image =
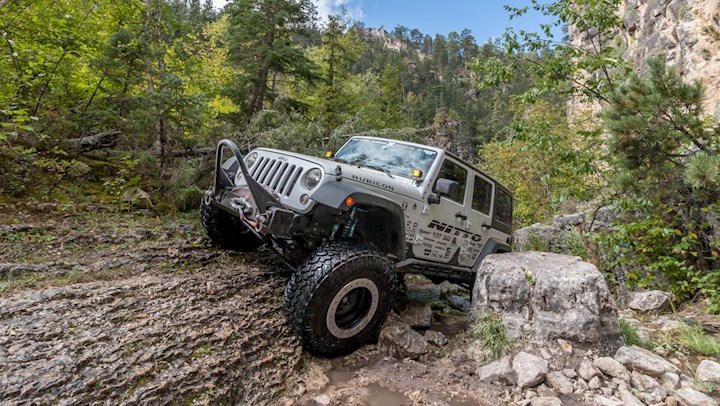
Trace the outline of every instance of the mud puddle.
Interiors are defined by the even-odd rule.
[[[366,386],[362,392],[367,392],[363,398],[361,404],[376,406],[398,406],[411,405],[412,403],[408,398],[401,393],[392,390],[377,383],[371,383]],[[327,372],[329,382],[322,392],[331,399],[337,390],[347,388],[352,388],[356,385],[350,382],[355,376],[357,371],[361,368],[336,368]]]

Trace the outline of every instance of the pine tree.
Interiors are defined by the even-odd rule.
[[[277,82],[282,75],[309,80],[316,79],[316,66],[311,63],[301,49],[295,42],[295,37],[304,37],[309,35],[309,30],[314,23],[314,6],[310,0],[236,0],[226,6],[229,17],[228,37],[226,43],[229,52],[228,57],[229,61],[238,71],[237,86],[232,92],[231,96],[236,103],[244,107],[244,118],[246,122],[257,112],[262,110],[267,97],[273,97]]]

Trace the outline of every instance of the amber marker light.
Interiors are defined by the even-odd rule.
[[[421,170],[419,169],[413,169],[412,174],[412,176],[417,178],[421,178],[423,174]]]
[[[348,196],[345,200],[345,205],[349,207],[353,205],[354,201],[355,200],[351,197],[353,196]]]

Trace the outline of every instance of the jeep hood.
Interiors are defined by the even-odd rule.
[[[300,159],[321,168],[327,176],[337,177],[337,168],[340,167],[340,171],[343,181],[347,180],[360,186],[375,191],[385,191],[421,200],[421,188],[417,186],[413,180],[394,175],[391,177],[382,171],[365,167],[361,167],[297,153],[287,151],[265,148],[259,148],[253,151],[262,156],[273,155],[290,158]]]

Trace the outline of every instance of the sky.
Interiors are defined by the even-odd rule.
[[[440,34],[446,35],[452,31],[460,32],[465,28],[469,28],[478,42],[498,37],[504,32],[506,27],[512,27],[519,30],[539,31],[539,24],[548,21],[539,15],[527,15],[520,19],[510,20],[503,6],[507,4],[517,8],[531,4],[529,0],[367,0],[314,0],[321,18],[326,19],[329,14],[337,14],[344,8],[352,19],[364,22],[366,27],[378,28],[382,26],[389,32],[399,25],[419,29],[422,33],[431,35]],[[222,7],[228,0],[213,0],[217,7]]]

